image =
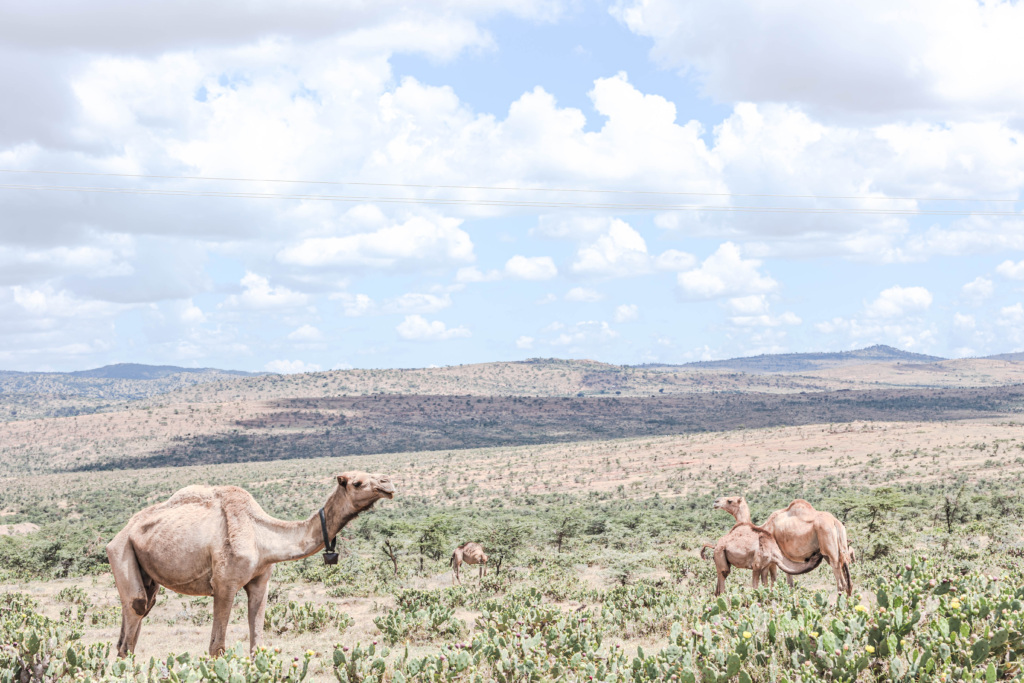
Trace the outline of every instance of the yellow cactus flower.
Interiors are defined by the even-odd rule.
[[[752,638],[752,633],[748,631],[744,631],[742,635],[744,639],[748,639]]]
[[[865,647],[865,649],[868,654],[873,654],[875,651],[875,647],[869,645]]]

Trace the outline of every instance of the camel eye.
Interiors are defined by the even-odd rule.
[[[353,484],[355,488],[359,488],[362,487],[363,483],[361,481],[357,481]]]

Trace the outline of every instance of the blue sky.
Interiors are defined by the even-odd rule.
[[[350,367],[413,367],[556,356],[624,363],[679,362],[762,353],[846,349],[881,343],[949,358],[1024,350],[1024,71],[1024,5],[962,0],[841,3],[686,2],[678,0],[321,3],[311,0],[277,5],[183,2],[141,8],[127,0],[101,0],[86,7],[69,1],[0,12],[0,177],[0,370],[69,370],[127,361],[289,372]],[[669,205],[754,208],[744,212],[680,210]],[[267,182],[280,179],[376,185]]]

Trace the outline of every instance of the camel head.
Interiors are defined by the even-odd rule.
[[[740,496],[730,496],[728,497],[721,497],[716,500],[713,505],[713,509],[720,509],[725,511],[738,518],[740,511],[746,507],[746,502],[744,497]]]
[[[348,499],[349,503],[358,511],[366,510],[372,507],[376,501],[382,498],[392,499],[396,489],[388,476],[380,474],[372,474],[360,471],[349,471],[337,475],[338,487],[333,497],[338,496]]]

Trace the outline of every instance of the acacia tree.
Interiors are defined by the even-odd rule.
[[[453,522],[447,515],[439,514],[427,518],[419,527],[416,542],[420,557],[420,570],[424,571],[424,558],[428,557],[435,561],[439,560],[449,552],[450,538],[454,530]]]
[[[532,534],[532,529],[523,523],[507,521],[499,521],[492,526],[488,533],[488,541],[486,548],[489,559],[493,558],[495,571],[499,575],[503,564],[514,561],[521,553],[526,543]]]
[[[947,534],[952,534],[954,525],[966,521],[966,505],[962,503],[962,495],[965,489],[965,485],[962,482],[954,495],[949,492],[945,492],[942,507],[942,516],[947,529]]]
[[[374,532],[382,538],[380,550],[392,563],[395,576],[399,574],[398,559],[405,547],[409,535],[412,530],[406,522],[398,520],[382,520],[376,523]]]
[[[557,552],[561,553],[565,543],[580,534],[584,527],[585,521],[584,516],[581,510],[577,508],[569,508],[567,509],[562,509],[556,512],[553,521],[553,528],[551,536],[551,540],[557,548]]]
[[[871,494],[862,498],[859,507],[868,518],[868,531],[873,532],[878,531],[878,523],[887,516],[898,509],[903,505],[903,495],[891,487],[880,487],[873,490]]]

